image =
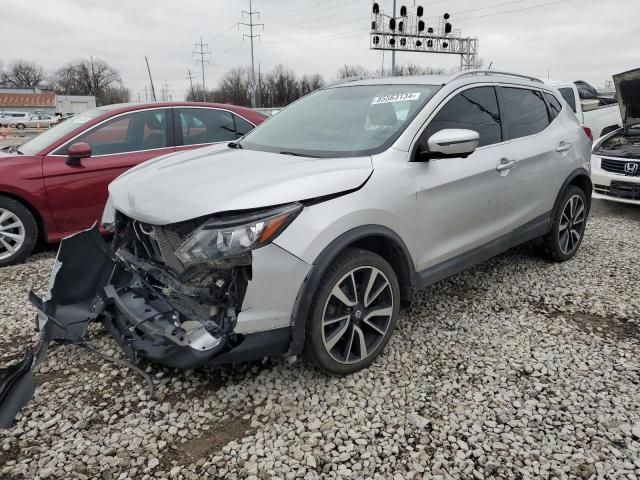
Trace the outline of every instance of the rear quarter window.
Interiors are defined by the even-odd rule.
[[[577,113],[577,110],[575,97],[574,90],[571,88],[559,88],[559,91],[566,102],[567,102],[574,113]]]
[[[553,95],[549,93],[545,93],[545,98],[546,98],[550,108],[550,114],[552,120],[556,118],[562,110],[562,105],[558,99]]]

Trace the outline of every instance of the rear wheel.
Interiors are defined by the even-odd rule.
[[[20,123],[16,125],[17,129],[21,129],[19,130],[25,129],[25,125],[21,123]]]
[[[345,375],[367,367],[380,353],[388,342],[396,325],[399,312],[400,292],[396,274],[388,262],[378,255],[365,250],[351,248],[346,250],[334,261],[324,274],[312,304],[305,346],[305,354],[310,361],[328,373],[339,375]]]
[[[22,261],[31,253],[36,243],[38,235],[38,229],[35,219],[29,210],[20,203],[12,199],[5,197],[0,197],[0,267]]]
[[[588,204],[586,196],[583,190],[576,186],[569,186],[565,191],[561,198],[558,209],[554,214],[552,226],[548,234],[543,237],[542,242],[543,252],[546,257],[557,262],[563,262],[573,258],[577,252],[582,242],[585,231],[588,213]]]

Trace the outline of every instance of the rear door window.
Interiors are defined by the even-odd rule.
[[[478,132],[480,136],[479,146],[485,146],[502,142],[501,127],[501,122],[495,90],[493,87],[476,87],[464,91],[454,96],[435,116],[425,130],[422,138],[426,140],[434,134],[443,129],[466,129]]]
[[[559,91],[566,102],[567,102],[574,113],[577,113],[576,103],[574,90],[571,88],[559,88]]]
[[[541,91],[521,88],[505,87],[500,87],[500,109],[505,128],[507,139],[515,139],[533,135],[542,131],[548,126],[550,122],[546,104]]]
[[[236,132],[236,137],[239,138],[245,135],[251,131],[254,127],[252,124],[237,115],[234,115],[235,126]]]
[[[179,108],[179,121],[182,133],[182,141],[181,145],[194,145],[230,141],[236,139],[236,133],[233,115],[229,111],[209,108]]]
[[[562,105],[558,99],[553,95],[549,93],[545,93],[545,96],[549,105],[550,109],[551,118],[552,120],[556,118],[562,110]]]

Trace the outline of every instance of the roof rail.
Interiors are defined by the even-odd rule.
[[[524,79],[540,83],[545,83],[538,78],[530,76],[512,73],[493,70],[465,70],[453,75],[450,79],[450,81],[456,79],[466,76],[477,75],[495,75],[512,77]]]

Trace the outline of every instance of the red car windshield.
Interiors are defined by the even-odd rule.
[[[36,155],[47,147],[87,122],[105,113],[104,109],[94,109],[78,114],[71,118],[43,132],[20,146],[19,151],[26,155]]]

